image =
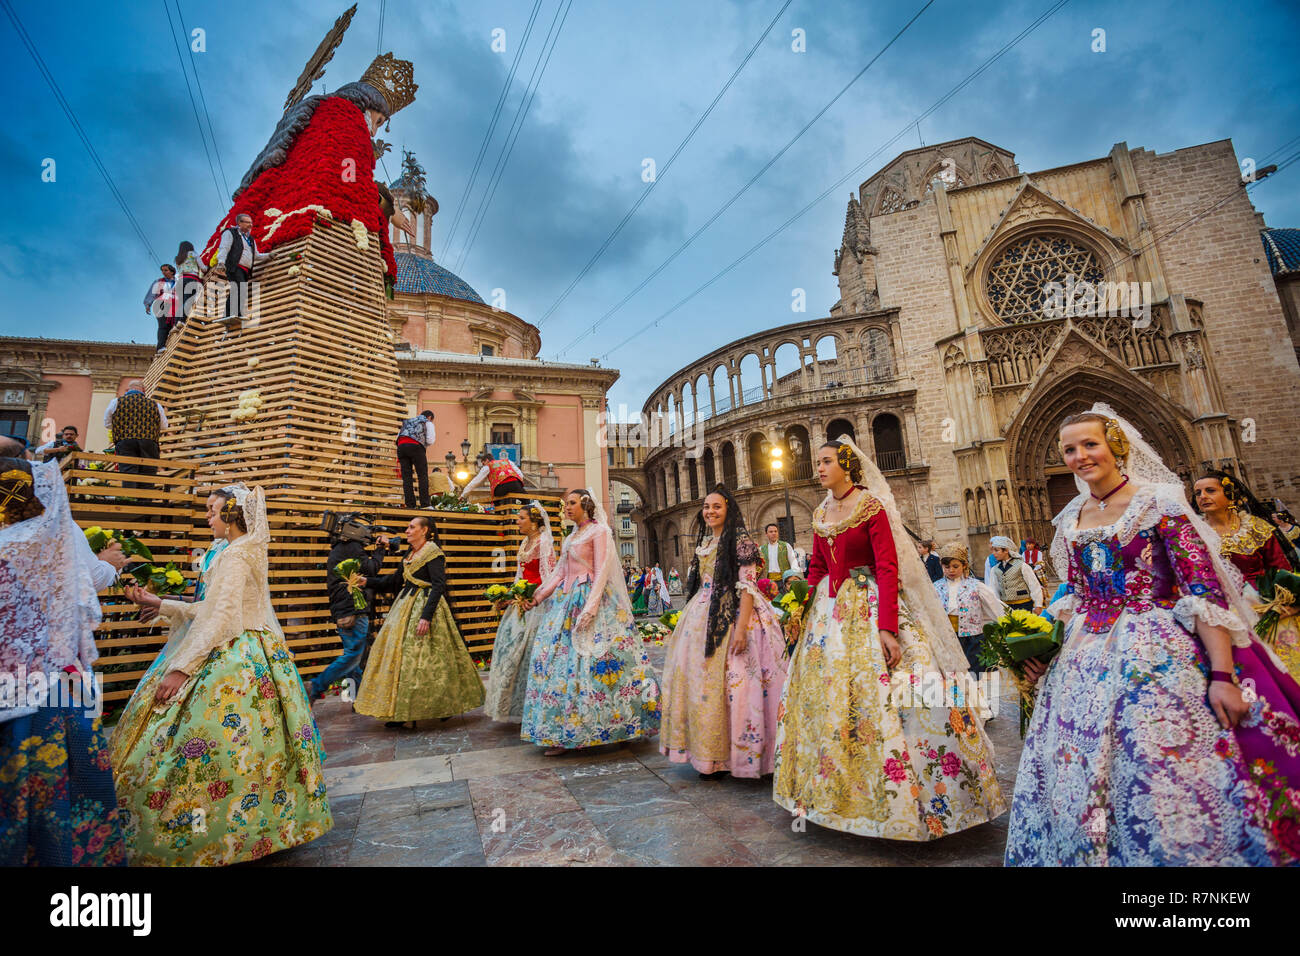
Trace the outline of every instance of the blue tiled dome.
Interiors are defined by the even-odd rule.
[[[395,252],[397,275],[394,286],[396,292],[420,294],[437,294],[483,304],[483,300],[474,289],[463,280],[428,257],[408,252]]]
[[[1275,276],[1286,275],[1300,270],[1300,229],[1291,228],[1261,229],[1261,236],[1271,271]]]

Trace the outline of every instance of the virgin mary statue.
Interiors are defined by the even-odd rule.
[[[379,234],[388,285],[395,278],[396,268],[387,228],[388,217],[400,228],[410,230],[400,213],[395,213],[386,189],[374,181],[375,145],[371,138],[392,115],[415,100],[413,64],[386,53],[375,58],[358,82],[348,83],[329,95],[313,95],[291,103],[232,197],[234,203],[204,246],[202,260],[215,267],[222,233],[236,223],[237,217],[245,212],[253,218],[252,236],[259,252],[267,252],[278,245],[309,234],[319,215],[352,225],[361,246],[360,228]]]

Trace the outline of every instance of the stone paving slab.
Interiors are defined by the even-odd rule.
[[[335,825],[324,837],[254,864],[270,866],[628,866],[696,865],[703,866],[1001,866],[1008,817],[931,843],[914,844],[857,837],[794,819],[771,800],[771,778],[702,780],[689,764],[674,764],[657,751],[657,738],[545,757],[541,749],[519,738],[519,723],[497,724],[479,710],[444,721],[423,721],[415,728],[385,728],[381,722],[357,715],[339,698],[325,698],[314,706],[327,750],[326,779]],[[986,725],[995,747],[994,768],[1009,803],[1020,751],[1014,696],[1006,682],[1000,717]],[[662,647],[651,658],[661,665]]]

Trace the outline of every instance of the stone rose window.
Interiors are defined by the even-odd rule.
[[[1006,323],[1028,322],[1043,318],[1043,307],[1049,296],[1048,284],[1054,282],[1066,287],[1068,276],[1076,284],[1084,281],[1095,284],[1104,281],[1105,274],[1097,254],[1072,237],[1059,234],[1035,234],[1021,239],[1004,249],[988,268],[985,283],[987,299],[995,314]]]

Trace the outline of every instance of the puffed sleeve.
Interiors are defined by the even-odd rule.
[[[430,582],[431,586],[427,593],[428,597],[424,609],[421,614],[421,620],[431,621],[439,603],[446,593],[446,557],[441,555],[427,563],[417,571],[414,575]]]
[[[189,605],[195,609],[191,625],[180,646],[169,660],[167,670],[178,670],[191,676],[214,649],[222,646],[239,635],[242,625],[245,601],[255,599],[246,593],[251,575],[252,568],[244,553],[231,548],[224,554],[203,601]],[[180,602],[163,602],[170,605]]]
[[[1262,561],[1265,569],[1271,568],[1286,571],[1292,571],[1293,569],[1275,535],[1270,535],[1266,543],[1257,553]]]
[[[101,591],[111,586],[117,578],[117,570],[108,562],[97,559],[91,567],[92,582],[96,592]],[[1278,546],[1273,542],[1274,548]]]
[[[604,589],[601,585],[606,567],[606,561],[610,559],[610,537],[608,533],[594,535],[592,539],[593,555],[592,567],[595,571],[591,590],[583,609],[584,614],[595,612],[604,594]]]
[[[1189,630],[1195,630],[1197,619],[1211,625],[1222,626],[1231,631],[1243,631],[1244,625],[1240,618],[1230,607],[1212,560],[1209,549],[1190,519],[1183,513],[1164,513],[1156,526],[1159,540],[1166,550],[1181,595],[1173,610],[1176,617]]]
[[[865,526],[869,536],[874,559],[874,568],[879,596],[877,628],[897,634],[898,625],[898,556],[887,516],[882,508],[866,519]]]
[[[187,602],[168,599],[164,599],[161,603],[158,614],[173,625],[185,620],[192,620],[197,613],[200,602]]]
[[[812,555],[810,560],[807,580],[810,588],[815,589],[822,578],[827,575],[827,567],[826,544],[825,539],[820,535],[815,535]]]

